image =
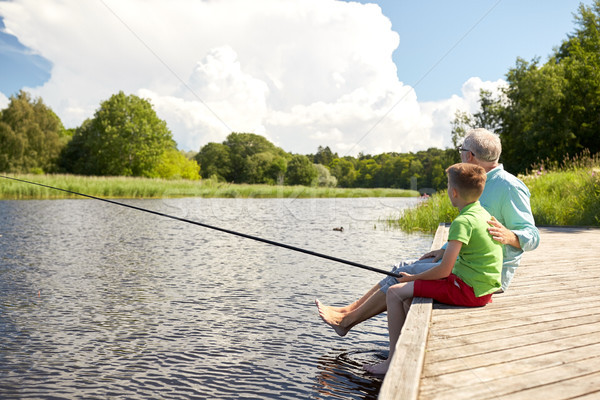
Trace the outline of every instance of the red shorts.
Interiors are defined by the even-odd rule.
[[[422,297],[431,298],[445,304],[470,307],[476,307],[483,306],[492,302],[492,294],[485,295],[480,297],[476,297],[472,288],[461,280],[458,276],[451,274],[446,278],[438,280],[418,280],[414,281],[414,297]]]

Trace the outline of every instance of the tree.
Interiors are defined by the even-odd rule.
[[[351,157],[345,157],[343,158],[337,158],[332,161],[330,165],[330,170],[332,175],[336,177],[339,187],[353,187],[355,183],[357,176],[357,172],[355,168],[354,163],[350,161]]]
[[[126,96],[122,91],[102,103],[92,119],[84,122],[82,126],[78,129],[64,154],[64,165],[70,172],[88,175],[145,176],[152,177],[165,152],[170,151],[176,148],[172,135],[164,121],[158,118],[149,101],[133,95]]]
[[[475,128],[483,128],[496,133],[501,129],[502,123],[502,102],[501,97],[495,98],[491,92],[481,89],[479,95],[479,100],[480,110],[471,116],[470,113],[459,110],[455,111],[455,116],[452,125],[451,135],[454,148],[458,149],[468,131]]]
[[[247,158],[246,169],[247,167],[247,183],[254,183],[275,184],[283,181],[287,168],[287,162],[285,158],[274,153],[268,152],[261,152],[252,155]]]
[[[231,174],[231,164],[229,147],[223,144],[211,142],[202,147],[195,157],[195,159],[200,166],[203,176],[207,178],[215,177],[219,180],[226,180]]]
[[[193,159],[189,159],[181,152],[173,148],[171,148],[164,152],[159,163],[156,166],[151,176],[166,179],[179,179],[196,180],[200,179],[200,168],[197,162]]]
[[[0,113],[0,170],[7,172],[29,172],[34,171],[51,172],[56,170],[59,155],[69,138],[69,134],[64,128],[58,116],[38,98],[33,101],[28,93],[21,90],[17,96],[11,96],[8,107]]]
[[[575,16],[577,27],[574,33],[568,36],[545,64],[540,65],[538,58],[528,62],[518,58],[516,64],[507,74],[508,87],[504,90],[500,112],[500,133],[503,145],[502,160],[508,170],[515,172],[524,172],[534,164],[541,161],[561,162],[566,155],[575,155],[588,148],[592,154],[600,151],[600,120],[598,116],[600,112],[600,0],[595,0],[591,7],[580,5],[579,14]]]
[[[249,167],[250,158],[254,155],[260,153],[271,153],[275,156],[286,158],[289,154],[277,147],[262,136],[250,133],[231,133],[226,139],[223,144],[229,148],[230,164],[230,172],[225,178],[229,181],[239,183],[249,182],[256,179],[256,176],[252,177]]]
[[[299,185],[310,186],[318,177],[319,173],[317,169],[307,156],[303,155],[293,155],[288,164],[285,180],[288,185]]]
[[[356,185],[360,187],[374,187],[375,185],[374,177],[377,175],[381,167],[370,155],[362,155],[362,157],[358,162],[358,175],[356,179]]]
[[[327,167],[321,164],[314,164],[315,168],[316,168],[318,173],[317,182],[317,186],[322,187],[335,187],[337,184],[337,179],[332,175]]]
[[[329,147],[329,146],[324,147],[320,146],[318,146],[318,150],[316,154],[312,157],[315,164],[320,164],[326,166],[330,164],[333,159],[338,157],[337,154],[338,153],[334,154]]]

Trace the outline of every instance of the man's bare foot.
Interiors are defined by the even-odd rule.
[[[390,360],[388,359],[383,362],[378,364],[369,365],[365,365],[364,364],[363,369],[372,374],[377,375],[385,375],[389,367]]]
[[[321,319],[326,323],[331,326],[338,335],[342,337],[346,335],[349,332],[350,328],[345,328],[341,326],[343,319],[344,315],[336,311],[331,307],[326,306],[320,303],[319,299],[315,299],[315,303],[318,309]]]

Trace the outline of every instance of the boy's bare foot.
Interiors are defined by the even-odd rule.
[[[390,360],[388,359],[383,362],[378,364],[369,365],[365,365],[364,364],[363,369],[372,374],[377,375],[385,375],[389,367]]]
[[[331,326],[338,335],[342,337],[346,335],[349,332],[350,328],[345,328],[340,325],[343,320],[343,315],[329,307],[321,304],[319,300],[315,298],[315,303],[318,309],[321,319],[326,323]]]

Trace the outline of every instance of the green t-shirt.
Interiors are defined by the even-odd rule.
[[[463,243],[459,255],[452,272],[473,288],[476,298],[494,292],[501,288],[501,274],[503,258],[502,245],[492,239],[488,231],[489,224],[486,222],[491,219],[490,214],[477,201],[464,207],[452,223],[449,230],[448,241],[455,240]]]

